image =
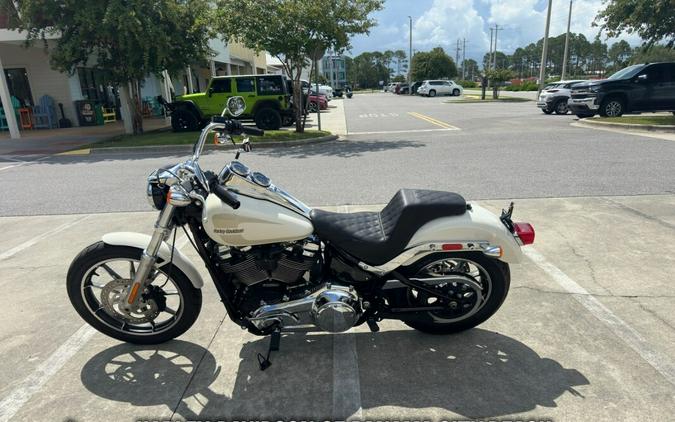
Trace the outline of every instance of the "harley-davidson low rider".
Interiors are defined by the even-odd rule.
[[[246,135],[261,135],[263,131],[245,126],[230,117],[239,117],[246,107],[242,97],[231,97],[222,116],[216,117],[203,129],[189,160],[151,172],[147,182],[147,198],[159,214],[152,236],[127,232],[105,234],[101,240],[84,249],[73,261],[67,275],[67,291],[72,304],[85,321],[104,334],[131,343],[160,343],[179,336],[191,327],[201,311],[203,280],[198,270],[175,245],[176,231],[181,228],[204,262],[231,320],[257,335],[271,335],[270,350],[278,350],[280,331],[310,325],[329,332],[341,332],[364,323],[374,332],[382,319],[397,319],[414,328],[428,333],[445,334],[469,329],[485,321],[497,311],[507,295],[510,281],[509,265],[521,260],[521,246],[533,243],[535,234],[531,224],[512,222],[513,204],[499,217],[455,193],[430,190],[401,189],[380,212],[336,213],[310,208],[238,160],[240,153],[251,149]],[[245,135],[237,156],[217,174],[200,168],[199,159],[208,135],[214,131],[217,143],[232,142],[231,135]],[[271,364],[268,356],[258,355],[262,370]]]

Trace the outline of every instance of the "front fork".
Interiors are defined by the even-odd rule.
[[[125,301],[124,306],[132,310],[136,309],[142,293],[150,283],[149,276],[154,266],[157,259],[158,253],[163,241],[167,239],[173,227],[172,222],[174,211],[174,205],[167,203],[160,213],[157,221],[149,244],[143,252],[137,269],[132,280],[132,284]]]

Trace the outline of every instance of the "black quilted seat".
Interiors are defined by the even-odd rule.
[[[467,207],[465,198],[455,193],[427,190],[401,189],[381,212],[336,213],[313,209],[310,214],[315,231],[322,240],[331,242],[335,246],[370,265],[381,265],[393,259],[403,251],[416,231],[425,224],[438,218],[465,214]]]

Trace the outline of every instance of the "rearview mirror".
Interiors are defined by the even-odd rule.
[[[637,76],[636,81],[644,81],[648,80],[648,75],[646,74],[642,74]]]
[[[226,109],[229,114],[234,117],[237,117],[243,114],[246,108],[246,104],[244,98],[240,96],[233,96],[228,99]]]

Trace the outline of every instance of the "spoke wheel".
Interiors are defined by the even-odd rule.
[[[414,277],[427,279],[452,277],[452,281],[433,285],[433,289],[452,300],[442,300],[428,292],[409,288],[409,304],[417,306],[442,306],[447,308],[443,310],[429,312],[435,321],[456,322],[469,317],[477,312],[485,303],[490,293],[491,283],[490,276],[480,265],[467,259],[453,258],[436,261],[424,267]],[[434,282],[426,282],[431,285]]]
[[[125,301],[139,264],[142,250],[134,247],[108,245],[102,242],[97,242],[84,250],[76,257],[69,269],[67,277],[67,288],[69,298],[74,307],[86,322],[104,334],[128,342],[144,344],[157,344],[174,338],[185,332],[196,320],[200,312],[202,300],[201,290],[195,288],[187,277],[179,268],[166,262],[160,262],[150,271],[148,287],[143,290],[136,306],[132,307]]]
[[[468,252],[449,255],[442,253],[431,254],[409,267],[402,270],[409,278],[419,280],[425,284],[426,289],[408,287],[406,297],[406,306],[415,308],[430,307],[430,310],[419,310],[408,315],[402,314],[401,319],[408,325],[418,330],[433,334],[449,334],[472,328],[490,318],[499,308],[506,297],[510,282],[509,266],[505,263],[488,257],[481,253]],[[440,295],[434,295],[432,291],[438,291]]]

